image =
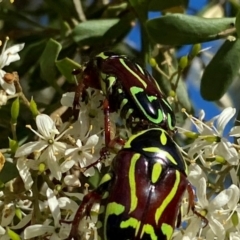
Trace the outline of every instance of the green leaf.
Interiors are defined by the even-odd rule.
[[[45,48],[40,58],[40,63],[41,75],[44,80],[45,80],[52,86],[57,90],[61,92],[61,91],[56,82],[56,70],[55,61],[56,61],[60,51],[62,47],[60,43],[59,43],[53,39],[50,39],[47,43]]]
[[[128,34],[132,27],[131,22],[134,21],[135,17],[135,16],[132,12],[128,12],[130,13],[124,14],[124,15],[119,21],[118,23],[117,23],[113,26],[104,34],[102,42],[103,41],[106,45],[106,41],[111,42],[112,39],[121,39]]]
[[[72,73],[72,72],[74,69],[78,69],[81,68],[81,65],[74,61],[68,58],[65,58],[58,61],[56,61],[56,65],[58,69],[61,73],[68,81],[68,82],[72,83],[76,82],[74,81],[74,77]]]
[[[18,72],[20,76],[25,74],[30,68],[31,70],[36,67],[39,60],[39,57],[42,53],[46,44],[47,41],[46,40],[42,40],[37,42],[31,43],[28,44],[30,45],[25,45],[25,46],[21,53],[21,64]],[[35,52],[34,53],[34,54],[31,53]],[[38,57],[36,57],[37,55]]]
[[[60,17],[64,19],[69,19],[70,15],[73,18],[77,16],[72,15],[75,13],[74,8],[73,1],[59,0],[58,1],[52,0],[45,0],[45,1],[48,6],[49,7],[46,9],[51,9],[52,13],[54,11],[59,14]]]
[[[83,22],[79,24],[73,29],[72,36],[74,41],[80,43],[90,45],[91,43],[95,43],[96,45],[96,39],[102,37],[109,29],[120,21],[119,19],[103,19],[101,20],[91,20]]]
[[[3,168],[0,173],[0,182],[5,183],[9,182],[9,181],[14,179],[15,178],[19,176],[19,174],[18,169],[17,169],[15,164],[11,163],[6,161]]]
[[[227,40],[225,42],[218,51],[213,58],[206,68],[202,76],[201,85],[200,89],[202,97],[206,100],[211,101],[215,101],[220,99],[224,94],[227,90],[229,86],[237,75],[240,65],[240,38],[235,41],[231,41]]]
[[[182,7],[183,9],[187,7],[189,1],[187,0],[173,0],[169,1],[163,0],[151,0],[149,4],[148,10],[149,9],[151,11],[160,11],[169,9],[175,7]]]
[[[102,177],[102,175],[98,172],[100,171],[95,171],[95,174],[92,176],[88,178],[88,182],[92,187],[96,188],[98,185]]]
[[[137,16],[141,22],[145,23],[147,19],[148,14],[148,10],[149,0],[129,0],[130,3],[132,7],[135,11],[137,15]]]
[[[219,18],[213,19],[194,16],[190,16],[182,14],[170,14],[163,17],[152,19],[147,21],[146,25],[148,33],[153,40],[158,43],[168,45],[176,45],[193,44],[198,43],[215,40],[221,38],[222,36],[220,33],[227,30],[232,28],[232,24],[234,24],[235,18]]]

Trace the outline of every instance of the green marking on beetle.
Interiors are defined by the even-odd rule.
[[[112,178],[111,174],[107,173],[101,178],[100,184],[99,182],[99,186],[103,184],[112,180]]]
[[[108,92],[116,82],[116,77],[114,76],[108,76],[106,80],[108,80],[106,82],[107,88]]]
[[[161,110],[159,108],[158,111],[157,118],[153,118],[149,115],[148,115],[146,111],[142,106],[137,97],[137,94],[144,91],[144,89],[143,89],[135,86],[130,88],[130,91],[135,101],[138,105],[141,110],[144,114],[148,120],[156,124],[160,124],[163,120],[163,114]],[[148,96],[149,101],[151,102],[151,101],[154,96]]]
[[[125,209],[125,208],[126,207],[121,204],[115,202],[111,202],[107,204],[106,211],[106,215],[110,216],[111,215],[119,215],[123,213]]]
[[[105,217],[104,220],[104,239],[107,239],[106,233],[106,229],[108,218],[111,215],[119,215],[123,213],[125,209],[125,206],[122,205],[115,202],[111,202],[107,204]]]
[[[140,122],[140,118],[135,118],[134,121],[137,122],[135,123]]]
[[[122,94],[123,92],[124,91],[120,88],[117,89],[119,90],[117,90],[119,94]]]
[[[128,219],[124,221],[121,221],[120,228],[125,228],[132,227],[137,230],[135,230],[135,235],[136,237],[138,230],[139,232],[139,228],[141,223],[140,221],[136,219],[131,217],[131,218]]]
[[[157,210],[155,214],[155,221],[157,226],[159,221],[159,220],[161,217],[163,212],[174,197],[176,195],[180,181],[180,172],[176,170],[175,172],[176,176],[176,179],[172,188],[171,189],[171,190],[164,200],[160,206]]]
[[[151,102],[158,99],[157,98],[156,96],[155,96],[148,96],[149,101]]]
[[[161,231],[162,231],[165,236],[166,234],[167,240],[170,240],[173,233],[173,229],[171,225],[164,223],[163,223],[161,227]]]
[[[131,108],[129,109],[128,110],[126,115],[126,119],[129,119],[130,115],[132,114],[134,110]]]
[[[140,72],[144,75],[145,75],[143,68],[139,65],[135,63],[136,66]]]
[[[136,237],[140,229],[141,223],[142,225],[141,221],[138,221],[135,232],[135,235]]]
[[[102,52],[95,57],[99,57],[105,60],[106,59],[110,57],[104,54],[106,53]]]
[[[170,130],[174,130],[175,127],[172,125],[172,118],[170,114],[168,112],[167,118],[168,126]]]
[[[150,128],[152,129],[145,130],[131,136],[127,142],[125,143],[124,148],[131,148],[131,143],[140,136],[145,134],[149,131],[161,131],[162,134],[162,132],[164,133],[166,132],[162,129],[156,128]],[[161,142],[161,139],[160,140]]]
[[[162,171],[162,165],[160,163],[156,162],[153,166],[151,178],[151,180],[153,184],[157,182],[161,175]]]
[[[161,131],[160,140],[160,142],[164,147],[167,143],[167,136],[165,132],[166,131]]]
[[[162,99],[162,100],[168,108],[172,111],[172,108],[168,101],[163,98]]]
[[[145,81],[144,80],[140,78],[140,76],[135,73],[132,69],[128,67],[123,58],[120,58],[119,60],[122,65],[136,78],[140,81],[138,82],[141,82],[144,88],[146,89],[147,85]]]
[[[152,81],[156,84],[155,85],[159,91],[161,95],[163,95],[162,92],[162,91],[159,85],[156,80],[152,77]],[[162,99],[163,99],[163,98],[162,97]]]
[[[165,155],[165,156],[169,161],[175,165],[177,165],[177,163],[170,153],[161,149],[157,147],[146,147],[148,148],[143,148],[144,151],[148,152],[159,153]]]
[[[132,158],[131,157],[129,172],[129,178],[130,196],[130,208],[129,213],[130,213],[136,209],[138,203],[138,199],[136,193],[137,192],[136,187],[135,173],[136,171],[136,164],[138,160],[141,156],[139,153],[135,153],[137,154],[134,154]]]
[[[149,224],[144,224],[144,226],[143,226],[140,238],[142,239],[144,234],[145,233],[149,235],[150,235],[151,240],[157,240],[158,238],[156,234],[155,233],[153,226]]]
[[[107,199],[109,195],[109,192],[107,191],[105,192],[104,193],[102,197],[102,199]]]
[[[128,99],[124,98],[121,103],[120,106],[120,112],[124,106],[128,103]]]
[[[123,148],[131,148],[131,144],[134,140],[135,139],[144,134],[145,134],[146,131],[141,131],[143,132],[140,132],[131,136],[127,142],[125,144]]]

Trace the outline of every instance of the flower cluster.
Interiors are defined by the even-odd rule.
[[[100,168],[101,162],[86,170],[85,168],[95,162],[100,156],[100,151],[103,145],[102,131],[99,124],[92,125],[92,121],[102,122],[89,115],[89,111],[92,109],[90,105],[96,104],[95,100],[99,102],[99,96],[102,97],[98,92],[94,92],[90,102],[86,105],[82,104],[78,120],[72,124],[69,122],[62,123],[57,127],[55,122],[46,114],[39,114],[36,118],[36,131],[29,125],[25,126],[30,129],[36,136],[36,140],[28,142],[19,147],[15,153],[16,165],[23,183],[25,192],[22,197],[31,200],[27,201],[28,208],[22,209],[23,204],[21,199],[16,199],[9,201],[6,205],[2,202],[4,209],[2,216],[2,227],[9,227],[11,224],[11,231],[18,228],[19,224],[26,227],[21,238],[27,239],[39,236],[50,236],[50,239],[65,239],[69,234],[71,227],[71,222],[78,207],[78,203],[83,198],[83,193],[78,193],[76,190],[71,192],[64,190],[68,188],[79,189],[82,185],[80,180],[82,175],[89,177],[93,176],[95,172],[94,166]],[[38,193],[34,191],[35,186],[38,176],[43,176],[46,182]],[[12,226],[17,210],[23,215],[26,209],[29,213],[15,226]],[[45,220],[41,223],[34,221],[33,215],[40,217],[42,213]],[[95,108],[96,116],[103,111],[99,108]],[[8,234],[6,229],[3,229],[3,234]],[[65,102],[64,98],[70,94],[65,94],[62,101]],[[91,219],[88,224],[94,226]],[[90,233],[86,229],[86,236]],[[29,191],[31,197],[26,195]],[[72,198],[78,199],[76,203]],[[25,226],[31,222],[30,226]]]
[[[185,113],[197,131],[195,132],[179,128],[179,132],[185,136],[191,137],[193,140],[191,144],[185,147],[190,164],[189,169],[190,173],[188,178],[196,190],[196,210],[208,219],[208,223],[205,227],[200,219],[194,215],[186,217],[189,223],[187,227],[176,230],[174,239],[233,239],[240,239],[240,227],[238,222],[239,216],[239,206],[240,195],[238,171],[239,159],[239,145],[240,130],[239,126],[232,127],[228,134],[225,130],[226,126],[235,115],[236,109],[228,107],[220,114],[209,121],[204,122],[205,113],[201,110],[199,119]],[[228,138],[232,136],[237,137],[237,144],[232,143]]]

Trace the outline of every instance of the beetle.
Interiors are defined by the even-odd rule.
[[[120,116],[125,122],[126,127],[133,133],[149,128],[156,127],[160,127],[173,132],[175,128],[175,116],[171,107],[155,79],[142,67],[124,55],[119,55],[112,52],[102,52],[85,64],[85,68],[81,74],[81,78],[75,92],[75,96],[73,106],[74,112],[79,104],[79,99],[86,88],[90,87],[102,90],[105,100],[103,104],[103,108],[105,116],[105,145],[108,146],[110,141],[109,112],[118,112]]]
[[[90,212],[94,203],[99,202],[104,209],[102,214],[99,215],[102,225],[98,232],[102,240],[138,240],[142,239],[147,240],[170,240],[175,227],[179,227],[181,223],[181,203],[186,189],[189,195],[189,207],[196,215],[200,217],[207,223],[207,219],[197,212],[196,213],[194,202],[194,193],[191,185],[187,178],[187,166],[176,144],[164,129],[156,128],[152,128],[140,132],[131,136],[113,160],[110,171],[104,175],[98,187],[84,197],[72,223],[72,227],[69,239],[78,239],[78,227],[81,220],[85,217],[90,216]]]

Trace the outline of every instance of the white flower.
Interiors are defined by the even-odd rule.
[[[61,226],[60,222],[61,218],[61,214],[58,200],[57,199],[52,190],[48,188],[46,192],[46,195],[48,199],[48,205],[53,219],[54,225],[51,224],[53,220],[47,219],[44,224],[40,224],[32,225],[28,227],[24,230],[24,239],[34,238],[35,237],[45,235],[50,235],[49,239],[54,240],[59,240],[66,239],[69,233],[70,229],[70,225],[65,225],[69,227],[66,228]],[[64,202],[64,200],[61,201]]]
[[[41,162],[45,162],[54,177],[60,181],[62,174],[59,164],[57,160],[62,157],[66,148],[66,143],[60,142],[58,141],[62,136],[65,132],[60,134],[55,125],[53,121],[49,116],[44,114],[41,114],[36,117],[36,124],[38,129],[38,133],[29,126],[28,127],[40,138],[39,141],[29,142],[25,144],[18,148],[16,152],[15,157],[20,157],[27,156],[31,153],[36,152],[42,152],[39,159],[39,163]],[[55,137],[58,133],[59,135]]]
[[[229,240],[240,240],[240,232],[231,232],[229,235]]]
[[[34,160],[30,160],[23,157],[19,157],[21,158],[18,158],[17,163],[17,167],[19,171],[19,173],[24,183],[25,189],[28,190],[30,189],[33,183],[33,180],[31,175],[29,163],[34,162],[35,162]]]
[[[61,99],[60,101],[63,106],[69,107],[73,107],[73,101],[75,94],[75,92],[68,92],[63,94]]]
[[[78,163],[79,163],[80,167],[82,168],[86,167],[92,163],[97,159],[93,158],[93,150],[96,145],[97,145],[99,138],[97,135],[93,135],[89,137],[86,142],[84,146],[79,138],[76,143],[76,147],[67,149],[65,153],[66,155],[71,157],[71,159],[72,159]],[[91,168],[87,170],[83,173],[87,176],[91,176],[94,174],[94,170],[95,169]]]
[[[196,127],[199,133],[200,133],[194,141],[190,146],[188,153],[191,158],[194,158],[195,154],[199,155],[199,158],[204,166],[208,167],[205,161],[205,158],[213,158],[217,156],[223,157],[229,164],[233,165],[237,165],[239,161],[238,154],[237,150],[233,147],[232,143],[227,140],[227,139],[223,137],[225,128],[227,124],[232,118],[236,112],[235,108],[228,107],[222,111],[222,113],[212,119],[208,122],[204,123],[201,121],[204,115],[204,111],[200,120],[188,115],[188,116]],[[216,123],[216,126],[213,124]],[[217,164],[217,162],[214,163]]]
[[[206,179],[205,173],[203,172],[201,167],[197,164],[195,163],[193,163],[189,165],[188,169],[189,173],[188,175],[188,179],[194,186],[197,185],[198,182],[200,178],[204,177]]]
[[[6,230],[0,225],[0,238],[4,237],[2,236],[6,234]]]
[[[2,211],[1,226],[5,227],[10,225],[11,224],[13,219],[15,215],[15,205],[12,203],[8,203],[10,204],[5,205],[3,210]]]
[[[25,211],[30,212],[32,209],[28,207],[31,205],[31,202],[27,200],[18,200],[18,202],[10,203],[5,205],[2,211],[2,215],[0,227],[0,235],[5,235],[1,237],[0,238],[1,239],[10,239],[8,235],[8,232],[14,230],[21,229],[24,227],[31,221],[32,217],[32,213],[26,215]],[[6,227],[7,231],[6,232],[4,228],[1,227]],[[14,218],[15,216],[19,217],[14,220]],[[18,211],[18,214],[16,214],[16,211]],[[12,228],[8,230],[8,228],[8,227]],[[18,220],[18,221],[15,220],[19,219]]]
[[[214,237],[218,237],[218,239],[222,239],[222,236],[225,236],[226,232],[225,226],[224,224],[229,221],[229,217],[236,207],[239,200],[239,188],[235,185],[231,185],[229,188],[222,191],[210,201],[207,199],[206,190],[207,187],[205,178],[201,178],[196,186],[196,194],[198,200],[196,204],[196,210],[199,212],[206,212],[206,217],[209,222],[207,227],[202,230],[202,233],[207,235],[207,239],[214,239]],[[191,219],[191,223],[188,227],[185,233],[185,236],[193,237],[197,235],[201,223],[201,219],[195,216]]]
[[[9,38],[6,38],[6,40],[2,49],[2,51],[0,57],[0,83],[1,87],[5,90],[7,94],[11,95],[15,94],[16,90],[14,84],[15,83],[7,83],[3,78],[6,73],[4,70],[1,70],[6,66],[7,66],[11,63],[19,60],[20,58],[18,52],[22,50],[24,46],[24,43],[20,44],[13,45],[12,47],[6,49],[7,42]]]
[[[104,121],[104,116],[102,108],[102,103],[104,99],[104,97],[100,92],[100,91],[89,87],[85,92],[87,95],[87,102],[81,101],[79,103],[80,110],[79,113],[78,120],[74,125],[73,123],[73,128],[74,130],[72,132],[75,139],[79,139],[77,138],[83,139],[76,134],[83,131],[86,131],[82,129],[87,129],[88,131],[90,124],[92,128],[91,132],[94,133],[99,133],[104,125],[103,119]],[[69,92],[62,95],[61,104],[68,107],[73,107],[74,98],[75,94],[74,92]],[[75,131],[77,127],[78,131]],[[71,134],[70,131],[69,134]]]

